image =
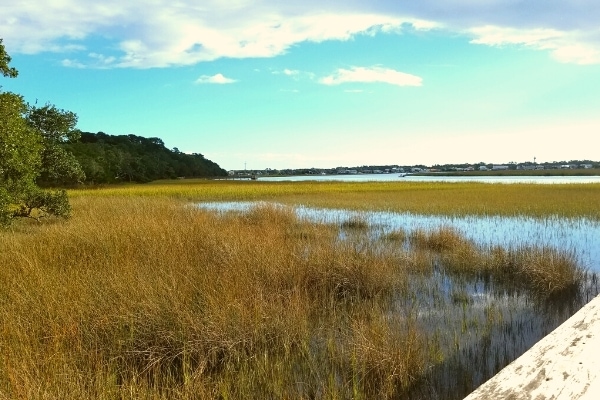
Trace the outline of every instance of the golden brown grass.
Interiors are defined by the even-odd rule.
[[[525,286],[539,295],[545,297],[558,293],[576,290],[584,278],[584,270],[578,267],[576,258],[573,253],[561,251],[548,247],[523,246],[518,248],[506,249],[495,247],[490,250],[488,256],[483,265],[482,270],[490,271],[503,278],[513,285]]]
[[[405,320],[384,318],[392,296],[407,282],[399,253],[377,251],[339,240],[336,227],[299,221],[290,210],[268,206],[254,209],[249,214],[220,216],[165,199],[145,197],[77,197],[72,201],[78,217],[66,222],[48,223],[33,227],[22,225],[0,235],[0,312],[3,323],[0,335],[0,395],[9,398],[366,398],[394,396],[411,385],[427,365],[425,339]]]
[[[508,249],[498,246],[487,248],[481,247],[464,237],[451,227],[441,227],[428,231],[420,229],[411,232],[409,239],[412,245],[421,250],[425,249],[430,250],[438,254],[441,268],[453,274],[488,275],[493,277],[497,283],[507,283],[512,286],[523,287],[539,296],[547,297],[560,292],[577,289],[583,278],[584,271],[578,266],[577,259],[573,253],[562,251],[549,247],[524,246]]]
[[[550,249],[480,249],[447,226],[438,231],[393,232],[379,241],[371,240],[366,218],[354,217],[335,225],[300,221],[289,208],[264,205],[245,213],[216,214],[196,209],[188,202],[206,200],[273,200],[283,203],[367,210],[387,210],[460,214],[544,214],[598,218],[598,210],[589,203],[598,198],[599,185],[515,185],[368,183],[179,182],[71,191],[74,216],[71,220],[18,224],[0,236],[0,398],[99,398],[198,399],[223,398],[392,398],[400,396],[436,362],[437,343],[418,329],[411,311],[397,312],[397,296],[410,295],[409,275],[430,276],[436,263],[450,273],[489,273],[500,278],[514,275],[536,293],[559,291],[581,277],[571,257]],[[417,250],[407,252],[402,242],[408,239]]]
[[[308,206],[371,211],[377,210],[429,214],[462,215],[487,215],[547,217],[553,215],[561,217],[584,217],[600,220],[600,210],[596,205],[600,203],[600,184],[508,184],[421,182],[313,182],[191,181],[167,181],[141,185],[116,186],[99,189],[74,190],[70,192],[71,196],[161,196],[172,198],[181,198],[192,201],[218,201],[267,200],[290,204],[303,204]]]

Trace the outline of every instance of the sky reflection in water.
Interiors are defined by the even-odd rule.
[[[365,219],[373,229],[378,228],[383,234],[400,228],[408,232],[418,229],[430,230],[445,226],[453,227],[467,238],[481,245],[501,245],[507,247],[536,246],[548,246],[563,251],[573,252],[581,266],[595,272],[600,272],[600,223],[583,218],[564,218],[552,217],[541,219],[522,217],[510,217],[498,216],[482,217],[476,216],[458,217],[386,212],[356,212],[344,210],[319,209],[300,206],[295,208],[299,217],[315,221],[330,222],[338,222],[357,217]],[[214,202],[197,204],[199,207],[219,211],[245,211],[260,203],[254,202]]]
[[[525,291],[477,278],[454,276],[442,270],[434,270],[431,275],[411,274],[408,293],[399,294],[389,312],[391,320],[396,315],[403,315],[414,320],[421,331],[427,334],[429,343],[438,345],[444,360],[432,366],[423,381],[412,389],[415,398],[434,398],[440,400],[454,400],[462,398],[530,348],[535,343],[566,320],[598,293],[597,279],[589,280],[579,292],[546,299],[539,299]],[[479,245],[500,245],[509,247],[536,246],[547,246],[574,253],[581,266],[600,273],[600,247],[597,243],[600,236],[600,223],[584,219],[503,217],[453,217],[384,212],[355,212],[344,210],[318,209],[300,206],[295,208],[298,216],[312,221],[341,224],[354,219],[367,222],[374,237],[399,229],[410,232],[416,229],[427,230],[450,226]],[[220,212],[249,210],[258,205],[275,203],[243,202],[200,203],[199,207]]]

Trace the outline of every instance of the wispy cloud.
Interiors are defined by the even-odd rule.
[[[76,60],[72,59],[64,59],[61,61],[61,65],[62,65],[65,67],[72,68],[76,68],[81,69],[86,68],[86,65]]]
[[[600,47],[586,42],[585,38],[578,32],[566,32],[553,29],[540,28],[530,29],[522,29],[493,26],[483,26],[470,29],[469,33],[476,37],[470,43],[494,46],[518,45],[543,50],[548,50],[554,58],[562,62],[581,64],[595,64],[600,63]]]
[[[286,68],[282,70],[274,70],[270,72],[274,75],[282,75],[290,78],[296,81],[305,80],[314,80],[316,75],[312,72]]]
[[[391,69],[379,67],[352,67],[349,69],[339,69],[334,73],[328,76],[321,78],[319,82],[326,85],[337,85],[350,82],[355,83],[359,82],[364,83],[384,83],[399,86],[422,86],[422,78],[411,74],[405,73]]]
[[[282,73],[288,76],[295,76],[299,74],[300,72],[297,70],[284,69]]]
[[[298,70],[294,70],[286,68],[282,70],[273,70],[271,73],[275,75],[298,76],[301,72]]]
[[[3,2],[0,6],[0,33],[9,52],[33,53],[46,52],[93,52],[109,63],[87,58],[72,65],[78,65],[144,68],[189,65],[222,58],[272,57],[283,54],[297,43],[333,40],[348,40],[360,34],[371,35],[401,33],[406,30],[436,30],[471,35],[473,44],[488,45],[512,44],[550,52],[559,62],[600,63],[600,8],[595,0],[566,1],[562,0],[496,1],[476,2],[469,0],[421,0],[417,2],[392,2],[388,0],[325,2],[321,0],[306,0],[301,3],[270,0],[240,0],[224,2],[220,0],[181,0],[177,1],[107,0],[100,2],[71,0],[36,2],[35,8],[27,1]]]
[[[236,80],[229,78],[225,77],[223,74],[219,73],[216,74],[211,76],[207,75],[203,75],[196,80],[195,83],[198,84],[229,84],[237,82]]]
[[[79,45],[89,38],[98,39],[95,44],[101,48],[88,49],[107,58],[116,56],[114,67],[148,68],[187,65],[224,58],[273,57],[284,53],[293,45],[303,42],[321,42],[329,40],[347,40],[359,34],[382,32],[398,28],[411,19],[363,10],[352,5],[316,7],[312,0],[300,5],[277,2],[270,0],[223,2],[219,0],[207,0],[200,3],[193,0],[182,0],[175,3],[167,0],[156,0],[150,3],[143,1],[106,0],[100,4],[83,6],[79,0],[63,0],[59,2],[47,2],[31,7],[22,2],[0,6],[0,24],[5,42],[10,52],[38,53],[53,48],[58,50],[69,45]],[[92,59],[89,66],[96,66]]]

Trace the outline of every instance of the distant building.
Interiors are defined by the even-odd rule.
[[[507,170],[510,168],[506,165],[493,165],[492,168],[492,170]]]

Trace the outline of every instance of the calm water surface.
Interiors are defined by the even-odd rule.
[[[600,176],[457,176],[453,177],[449,176],[432,176],[410,175],[401,177],[396,173],[388,174],[367,174],[345,175],[313,175],[278,177],[259,177],[259,181],[307,181],[311,180],[318,181],[394,181],[419,182],[473,182],[496,183],[503,183],[507,184],[514,183],[562,184],[563,183],[600,183]]]
[[[431,343],[436,343],[443,355],[443,360],[433,365],[420,384],[413,387],[407,398],[449,400],[461,399],[523,353],[572,315],[598,293],[598,279],[591,276],[577,292],[553,298],[537,298],[526,291],[495,283],[485,278],[450,275],[442,269],[435,269],[432,274],[415,274],[409,278],[411,283],[407,293],[400,294],[388,311],[391,315],[410,315]],[[480,245],[501,245],[506,247],[547,246],[573,253],[580,265],[592,272],[600,273],[600,224],[596,221],[582,219],[503,217],[452,217],[383,212],[358,212],[303,207],[294,208],[299,217],[313,221],[340,224],[356,217],[368,223],[368,243],[376,242],[378,236],[399,229],[409,232],[418,229],[427,230],[451,226]],[[197,204],[200,208],[221,212],[245,212],[262,203],[255,202],[216,202]]]
[[[376,212],[354,212],[346,210],[319,209],[300,206],[295,208],[299,217],[328,223],[342,221],[355,217],[363,218],[373,227],[378,228],[373,232],[386,233],[399,229],[409,232],[419,229],[427,230],[450,226],[455,228],[466,237],[482,245],[500,245],[509,247],[526,246],[548,246],[561,250],[573,252],[582,266],[600,274],[600,222],[581,218],[570,219],[553,217],[542,219],[519,217],[478,217],[474,216],[462,217],[423,215],[408,213]],[[260,203],[253,202],[215,202],[213,203],[200,203],[198,207],[220,211],[246,211]]]

